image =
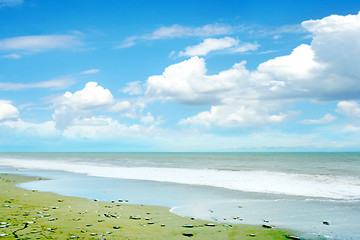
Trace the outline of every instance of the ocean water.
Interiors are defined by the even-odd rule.
[[[56,192],[61,194],[100,199],[106,201],[121,199],[129,199],[131,203],[161,205],[170,207],[172,212],[177,214],[222,222],[232,222],[262,225],[264,220],[277,227],[289,228],[299,232],[303,239],[360,239],[360,153],[0,153],[0,172],[6,172],[33,175],[51,178],[53,180],[20,184],[25,188]],[[329,221],[330,225],[322,224]]]

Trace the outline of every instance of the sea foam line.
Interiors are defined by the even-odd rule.
[[[16,168],[48,170],[60,170],[70,172],[86,174],[90,176],[140,180],[149,180],[153,181],[219,187],[234,190],[238,190],[248,192],[253,192],[279,194],[340,199],[358,199],[360,195],[360,179],[332,176],[301,174],[288,173],[264,171],[260,170],[254,171],[237,171],[206,169],[172,168],[132,167],[122,167],[106,164],[79,162],[64,162],[48,160],[0,159],[0,165],[10,166]]]

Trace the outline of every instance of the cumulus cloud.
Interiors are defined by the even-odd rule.
[[[336,117],[330,114],[325,114],[322,118],[318,119],[309,119],[301,121],[302,124],[326,124],[331,122],[337,119],[336,118]]]
[[[210,111],[201,112],[196,115],[192,117],[187,118],[180,121],[180,125],[197,125],[199,126],[204,125],[210,127],[218,125],[228,127],[240,127],[238,126],[249,127],[257,126],[268,124],[279,123],[285,120],[288,116],[288,114],[281,113],[277,114],[271,114],[270,111],[273,108],[267,104],[256,101],[254,102],[241,102],[235,105],[225,105],[211,106]]]
[[[126,86],[122,90],[122,92],[126,93],[130,95],[138,95],[143,94],[144,90],[143,84],[139,81],[135,81],[137,82],[128,82]]]
[[[341,114],[346,116],[350,119],[356,121],[356,120],[360,120],[360,107],[358,103],[353,101],[342,101],[337,104],[337,108],[335,111]]]
[[[4,82],[0,82],[0,90],[4,90],[8,91],[13,90],[21,90],[35,88],[39,88],[60,89],[64,89],[74,84],[75,82],[74,78],[68,77],[61,77],[59,78],[53,79],[51,80],[38,82],[32,83],[16,83]]]
[[[54,104],[55,108],[55,111],[52,118],[56,121],[56,126],[60,129],[64,129],[80,116],[88,114],[92,111],[104,107],[108,107],[112,105],[115,101],[110,91],[100,86],[95,82],[88,82],[84,88],[74,93],[67,92],[62,96],[56,99]]]
[[[11,102],[3,100],[0,100],[0,122],[11,120],[17,120],[19,117],[19,112],[17,108],[11,104]]]
[[[122,44],[117,47],[120,48],[125,48],[133,46],[140,40],[153,40],[166,39],[186,37],[193,37],[191,36],[200,37],[205,37],[223,35],[232,33],[234,29],[230,25],[216,24],[210,24],[199,27],[193,27],[183,26],[175,24],[169,27],[161,27],[157,29],[151,33],[140,36],[131,36],[124,40]]]
[[[48,50],[53,49],[70,48],[82,44],[77,35],[35,35],[33,36],[23,36],[11,38],[8,38],[0,40],[0,50],[18,50],[31,51],[35,52]]]
[[[232,68],[213,75],[206,75],[205,59],[194,57],[166,68],[163,74],[149,77],[146,83],[145,96],[156,99],[177,101],[186,104],[193,104],[211,106],[210,110],[184,120],[181,122],[202,122],[206,124],[210,122],[217,122],[221,125],[230,125],[236,121],[239,125],[245,125],[246,119],[243,115],[258,116],[264,121],[273,122],[284,120],[285,113],[281,111],[281,101],[290,102],[299,99],[332,100],[360,99],[360,87],[358,80],[360,69],[357,65],[360,60],[360,45],[358,40],[360,36],[360,13],[356,15],[340,16],[334,15],[318,20],[303,21],[302,26],[313,34],[313,39],[310,45],[303,44],[295,48],[291,54],[271,59],[259,65],[255,71],[249,71],[245,66],[246,62],[235,64]],[[277,101],[276,108],[262,112],[254,102],[258,101],[263,105],[269,100]],[[339,103],[337,112],[350,115],[349,111],[345,111],[346,105],[351,105],[351,112],[356,115],[358,107],[353,104]],[[325,115],[321,120],[309,120],[302,123],[308,124],[323,123],[333,121],[332,115]],[[198,50],[197,54],[207,54],[210,48],[204,48],[201,44],[189,50]],[[262,122],[257,120],[253,122]]]

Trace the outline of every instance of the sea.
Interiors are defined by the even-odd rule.
[[[260,225],[267,224],[275,227],[293,230],[302,239],[360,239],[360,153],[349,153],[0,153],[0,172],[37,176],[50,180],[30,182],[19,184],[20,187],[105,201],[127,201],[134,204],[149,204],[169,207],[170,211],[178,215],[231,224],[235,223]]]

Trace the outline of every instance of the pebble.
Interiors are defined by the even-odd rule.
[[[78,237],[76,236],[70,236],[70,239],[78,239]]]
[[[194,226],[189,224],[185,224],[184,226],[183,224],[183,227],[188,228],[193,228]]]
[[[94,233],[90,233],[91,236],[96,236],[98,234]]]
[[[268,225],[264,225],[266,224],[262,225],[262,227],[267,228],[272,228],[272,226]]]
[[[204,224],[206,225],[204,226],[215,227],[215,224],[213,223],[208,223],[206,224]]]
[[[165,224],[161,224],[161,227],[165,227],[166,225]]]
[[[57,219],[55,218],[52,218],[48,219],[48,221],[55,221]]]
[[[257,236],[255,235],[257,234],[251,234],[248,236],[253,237]]]
[[[183,233],[181,234],[188,237],[192,237],[194,235],[191,233]]]
[[[154,224],[154,222],[148,222],[149,226],[150,225]]]
[[[118,226],[113,226],[114,229],[120,229],[120,227]]]
[[[286,236],[286,238],[296,240],[300,240],[300,238],[296,236]]]
[[[131,219],[135,220],[139,220],[142,218],[139,216],[134,216],[132,215],[128,218]]]
[[[321,222],[325,225],[330,225],[330,223],[326,221]]]

